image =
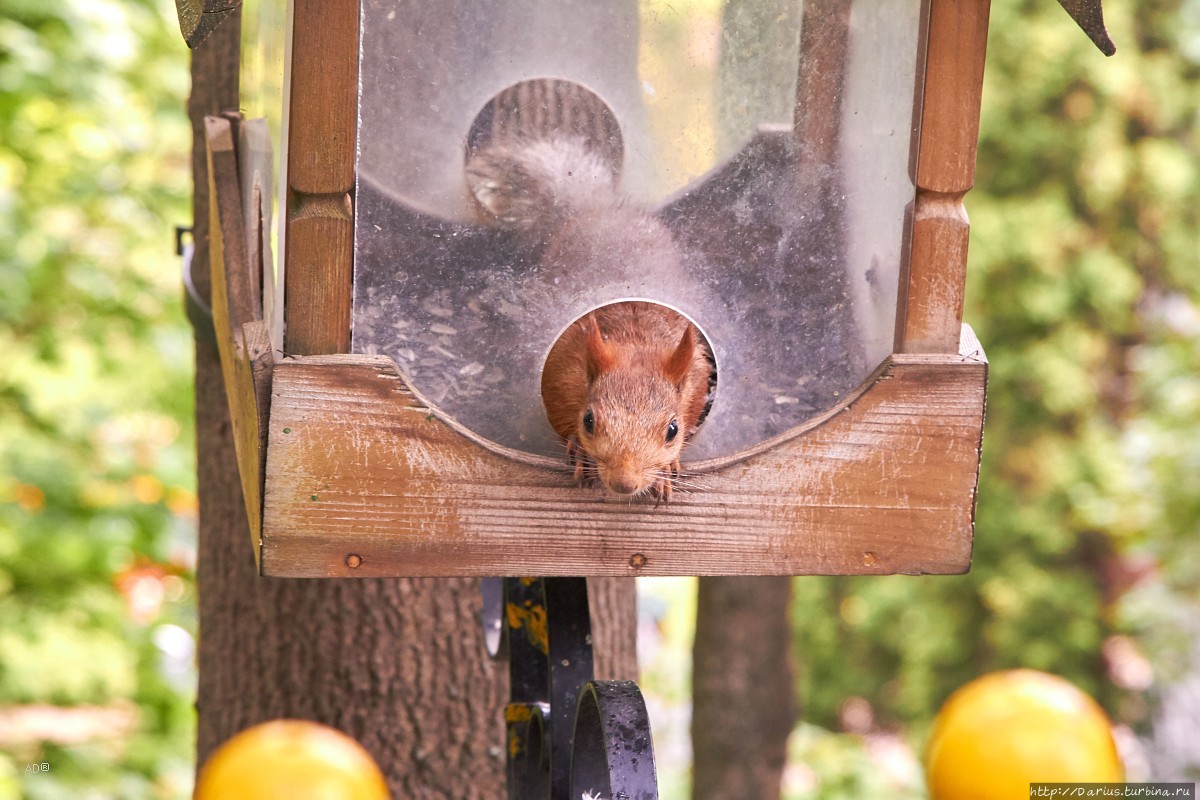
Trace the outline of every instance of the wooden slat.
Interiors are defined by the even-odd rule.
[[[261,550],[262,492],[273,356],[266,325],[261,319],[261,310],[253,305],[252,271],[248,263],[233,132],[230,121],[216,116],[205,119],[207,139],[210,210],[210,247],[213,315],[240,476],[255,558],[259,562]]]
[[[925,84],[916,175],[916,196],[912,234],[912,252],[906,273],[902,276],[898,308],[895,350],[902,353],[953,353],[957,347],[962,315],[969,223],[961,200],[973,185],[990,0],[930,0]]]
[[[349,352],[352,292],[353,230],[352,199],[357,118],[359,4],[354,0],[298,0],[294,3],[287,160],[288,208],[285,241],[286,351],[297,354]]]
[[[486,446],[437,416],[413,395],[387,358],[348,355],[284,360],[276,368],[270,426],[263,552],[263,574],[283,576],[595,575],[693,575],[959,573],[969,568],[987,365],[973,336],[963,336],[963,354],[894,356],[847,402],[820,419],[732,459],[685,464],[686,482],[667,505],[605,497],[599,489],[575,487],[565,464]]]

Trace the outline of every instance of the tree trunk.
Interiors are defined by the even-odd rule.
[[[779,800],[787,741],[795,720],[789,620],[791,577],[753,578],[701,578],[693,659],[693,704],[692,736],[694,757],[692,798],[696,800]]]
[[[196,348],[196,410],[200,520],[198,567],[199,617],[198,766],[233,733],[258,722],[281,717],[310,719],[337,727],[361,742],[379,763],[396,798],[500,798],[504,796],[504,725],[502,709],[507,697],[507,671],[486,658],[482,637],[477,579],[294,580],[259,578],[254,568],[217,351],[200,336]],[[194,275],[201,297],[208,297],[208,205],[203,116],[238,107],[238,63],[240,20],[235,12],[192,55],[193,90],[189,106],[194,136]],[[606,581],[593,586],[598,674],[626,678],[637,670],[633,647],[635,601],[630,582]]]

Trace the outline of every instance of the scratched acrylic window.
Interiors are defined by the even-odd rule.
[[[283,308],[275,301],[281,294],[274,254],[283,252],[279,246],[281,233],[278,210],[284,202],[273,176],[281,174],[286,155],[282,139],[282,124],[288,13],[286,0],[244,0],[241,7],[242,40],[239,61],[239,87],[240,107],[246,119],[239,127],[239,153],[242,196],[248,199],[244,207],[246,231],[262,239],[264,276],[263,311],[275,349],[282,349]]]
[[[540,371],[553,342],[570,323],[597,306],[631,298],[668,304],[694,320],[712,345],[719,369],[715,403],[687,453],[691,459],[732,454],[811,419],[842,401],[891,351],[907,212],[914,192],[910,176],[922,0],[761,0],[627,0],[612,3],[520,0],[484,4],[438,0],[363,0],[353,336],[355,352],[389,355],[421,397],[483,437],[530,453],[562,453],[538,397]],[[559,129],[593,152],[585,167],[617,181],[620,192],[660,220],[675,269],[613,257],[585,259],[551,275],[525,250],[527,242],[481,214],[480,186],[467,173],[472,153],[507,135],[513,149]],[[613,226],[613,254],[622,253],[619,226]]]

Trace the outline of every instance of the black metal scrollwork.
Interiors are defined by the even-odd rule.
[[[594,681],[592,644],[586,578],[499,578],[483,580],[485,644],[493,658],[508,657],[511,699],[505,710],[508,800],[658,800],[657,784],[648,714],[640,691],[633,681]]]

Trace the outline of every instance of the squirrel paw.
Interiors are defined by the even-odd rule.
[[[669,502],[672,494],[674,480],[678,477],[680,469],[680,462],[677,460],[671,463],[669,470],[666,474],[658,479],[655,484],[651,487],[650,492],[660,502]]]
[[[567,455],[568,463],[573,466],[573,477],[576,482],[582,484],[588,471],[589,456],[574,438],[567,440]]]

